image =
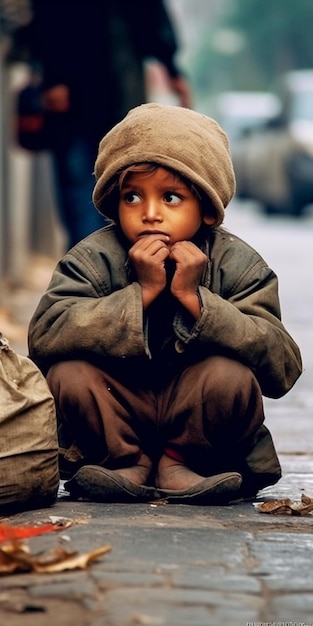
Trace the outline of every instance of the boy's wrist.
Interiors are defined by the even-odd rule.
[[[160,292],[154,290],[141,287],[142,298],[142,302],[143,308],[144,310],[148,308],[151,303],[157,298]]]
[[[177,298],[182,306],[197,320],[201,313],[201,308],[202,308],[200,296],[198,292],[194,292],[194,293],[184,295],[183,297],[179,297]]]

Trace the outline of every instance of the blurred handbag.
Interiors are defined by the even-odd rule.
[[[11,349],[7,341],[0,332],[0,514],[10,514],[20,510],[52,505],[56,500],[59,484],[57,426],[54,400],[44,377],[38,368],[29,358],[19,355]]]

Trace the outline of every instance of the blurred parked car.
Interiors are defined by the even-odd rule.
[[[281,213],[301,216],[309,204],[313,204],[313,70],[300,70],[284,74],[279,81],[277,93],[281,103],[280,113],[268,120],[263,126],[256,129],[250,128],[232,144],[232,154],[237,183],[237,197],[250,199],[260,202],[267,214]]]
[[[279,97],[269,92],[237,91],[227,91],[221,93],[211,100],[210,105],[210,112],[218,121],[229,137],[231,146],[236,144],[234,143],[248,132],[252,131],[256,131],[261,128],[270,120],[279,115],[281,108]]]

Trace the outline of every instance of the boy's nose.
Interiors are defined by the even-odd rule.
[[[144,210],[143,219],[149,221],[161,221],[162,219],[162,212],[159,203],[154,200],[151,200],[146,202]]]

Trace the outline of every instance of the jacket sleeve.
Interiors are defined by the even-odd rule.
[[[119,286],[112,293],[110,272],[103,262],[103,269],[99,265],[99,260],[95,263],[93,258],[88,258],[88,250],[77,246],[78,254],[69,253],[60,261],[54,272],[49,286],[39,303],[29,325],[29,355],[43,371],[47,371],[51,364],[61,359],[79,358],[83,355],[87,358],[123,357],[146,356],[144,336],[141,291],[138,283],[128,284],[126,280],[120,282]]]
[[[277,277],[258,254],[248,246],[242,248],[242,244],[235,240],[234,245],[238,245],[241,253],[244,249],[245,265],[242,267],[234,250],[229,249],[217,263],[218,267],[212,280],[211,287],[201,286],[199,291],[202,304],[201,315],[192,329],[183,324],[178,324],[176,332],[188,351],[189,344],[206,345],[216,351],[239,359],[253,370],[259,382],[264,395],[273,398],[281,397],[292,387],[302,372],[302,363],[299,348],[282,323],[280,308]],[[231,268],[236,266],[236,272]]]
[[[135,37],[142,59],[149,58],[154,58],[163,63],[172,79],[178,77],[182,73],[176,64],[175,57],[178,50],[178,44],[175,30],[169,14],[162,0],[133,0],[132,5],[132,12],[133,28]]]

